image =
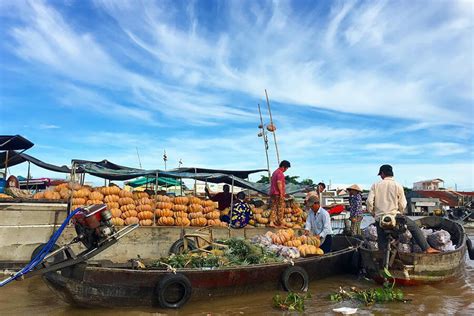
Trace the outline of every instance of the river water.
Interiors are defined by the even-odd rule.
[[[281,315],[286,313],[272,308],[272,297],[279,291],[271,291],[233,297],[218,298],[203,302],[191,302],[179,310],[164,310],[148,308],[112,309],[89,309],[72,307],[63,302],[52,293],[39,277],[36,277],[22,281],[14,282],[0,289],[0,315],[129,315]],[[312,282],[309,291],[313,297],[306,302],[306,315],[319,314],[334,315],[333,309],[340,307],[358,307],[358,315],[474,315],[474,262],[466,258],[466,268],[461,278],[439,284],[402,288],[407,298],[413,300],[408,303],[400,303],[378,304],[368,307],[351,302],[334,303],[328,299],[328,295],[336,290],[341,286],[356,286],[362,288],[377,287],[374,283],[361,277],[350,275],[338,276]],[[470,238],[474,239],[472,233]]]

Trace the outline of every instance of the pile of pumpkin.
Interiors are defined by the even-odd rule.
[[[284,219],[282,225],[288,228],[300,229],[304,227],[304,225],[307,215],[307,213],[303,211],[298,203],[293,201],[286,202],[284,214],[285,214]],[[254,219],[249,222],[249,224],[258,227],[264,227],[269,223],[269,219],[271,211],[271,205],[267,204],[259,208],[252,206],[251,207],[254,215]]]
[[[300,256],[303,257],[314,255],[322,255],[324,254],[323,250],[319,248],[320,246],[320,239],[315,236],[306,236],[304,235],[300,236],[296,236],[293,229],[280,229],[275,233],[271,232],[267,232],[266,235],[271,238],[273,244],[279,245],[283,245],[289,247],[293,247],[297,248],[300,253]]]
[[[52,190],[38,193],[33,197],[36,199],[70,199],[72,211],[79,207],[97,204],[106,204],[113,216],[112,221],[116,226],[130,225],[138,223],[142,226],[151,226],[155,224],[159,226],[227,226],[220,221],[220,213],[216,208],[215,202],[208,200],[203,200],[197,197],[177,197],[173,198],[168,196],[162,195],[151,196],[145,192],[132,192],[121,189],[116,186],[94,188],[89,186],[81,186],[76,183],[65,183],[57,186]]]

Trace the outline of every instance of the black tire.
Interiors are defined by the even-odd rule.
[[[60,252],[58,253],[52,257],[48,258],[48,260],[46,261],[48,264],[52,264],[60,262],[65,260],[66,258],[64,252]],[[43,243],[36,247],[32,253],[31,258],[32,261],[40,252],[46,244],[47,243]],[[57,246],[55,243],[50,252],[52,252],[60,248],[58,245]]]
[[[190,298],[192,293],[192,287],[190,281],[185,275],[177,273],[179,274],[168,274],[160,280],[156,288],[155,294],[156,296],[158,305],[163,308],[174,309],[180,308],[185,305]]]
[[[290,266],[282,273],[281,280],[282,286],[285,291],[298,292],[306,292],[309,287],[309,277],[307,273],[303,268],[296,266]]]
[[[188,239],[187,240],[187,249],[184,249],[184,238],[181,238],[174,242],[170,248],[169,253],[170,254],[181,254],[185,252],[197,249],[196,245],[195,244],[192,240]]]
[[[469,257],[472,260],[474,260],[474,250],[472,241],[471,241],[468,236],[466,240],[466,245]]]

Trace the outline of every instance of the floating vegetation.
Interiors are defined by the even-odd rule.
[[[330,295],[330,300],[338,302],[346,300],[352,300],[360,302],[368,306],[372,305],[376,303],[383,303],[396,301],[399,302],[407,302],[411,300],[405,298],[403,293],[400,289],[387,286],[380,288],[367,289],[363,290],[355,287],[351,287],[350,290],[346,290],[341,286],[338,291]]]
[[[294,311],[303,312],[305,309],[305,300],[311,298],[311,296],[309,293],[303,294],[298,294],[293,292],[289,292],[286,297],[282,297],[280,294],[276,294],[273,298],[273,306],[282,310],[289,311]]]

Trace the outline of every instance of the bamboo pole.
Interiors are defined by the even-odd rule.
[[[274,125],[273,122],[271,110],[268,95],[267,91],[265,88],[266,99],[269,113],[270,118],[270,122],[273,126]],[[276,137],[276,131],[273,131],[272,134],[273,134],[276,151],[278,166],[280,163],[279,153],[278,149]]]
[[[267,133],[266,133],[261,112],[260,104],[258,104],[258,109],[259,111],[261,131],[264,144],[264,147],[266,156],[267,168],[269,179],[271,178],[269,162],[268,149],[268,142]]]

